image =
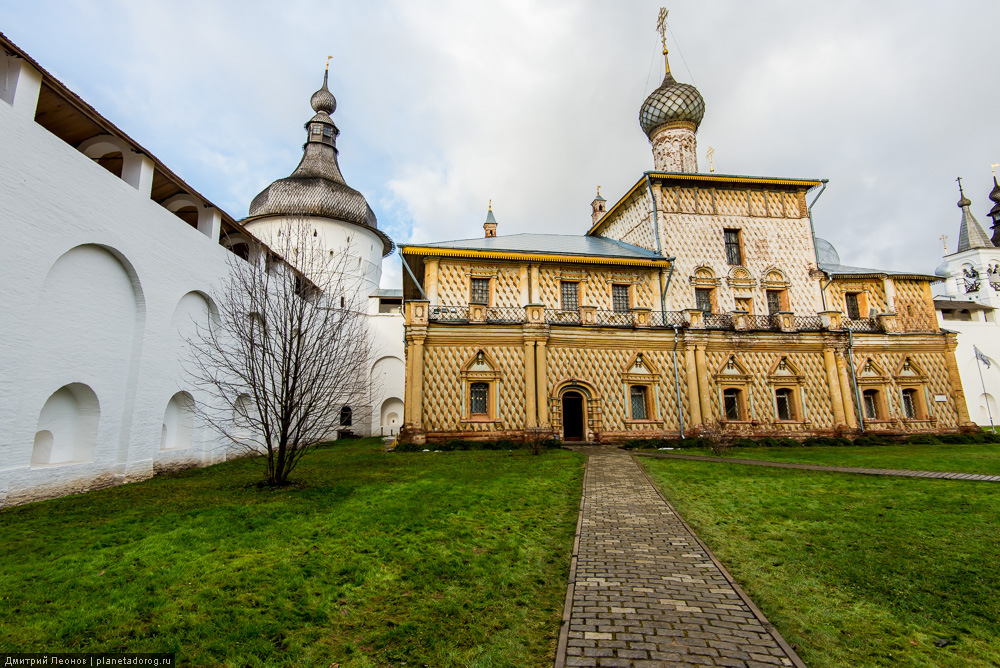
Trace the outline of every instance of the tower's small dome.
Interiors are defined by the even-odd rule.
[[[963,208],[969,206],[973,203],[962,193],[961,197],[957,204],[958,207]]]
[[[311,97],[310,102],[314,111],[319,112],[324,112],[327,114],[333,114],[336,109],[337,103],[334,96],[327,87],[325,80],[323,87],[315,92]]]
[[[648,96],[641,107],[639,117],[641,127],[648,137],[660,125],[673,121],[688,121],[693,123],[696,131],[704,116],[705,110],[705,102],[699,91],[693,85],[677,82],[668,70],[661,85]]]

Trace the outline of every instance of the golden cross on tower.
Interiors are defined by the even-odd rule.
[[[666,73],[670,72],[669,62],[667,57],[668,51],[666,44],[666,36],[668,29],[667,23],[668,9],[661,7],[659,11],[657,25],[657,30],[660,34],[662,43],[662,51],[664,56]]]
[[[943,248],[945,253],[947,253],[947,242],[948,236],[946,235],[941,235],[941,237],[939,237],[943,244]]]
[[[993,177],[996,178],[996,167],[1000,166],[1000,163],[992,163],[991,166]]]
[[[710,172],[714,174],[714,165],[713,158],[715,150],[713,147],[709,147],[706,152],[706,156],[709,160]]]
[[[328,72],[329,66],[329,61],[334,57],[332,56],[327,56],[326,61],[326,68],[325,68]]]
[[[657,25],[657,30],[661,36],[662,45],[664,54],[667,54],[666,38],[668,9],[661,7],[659,11]]]

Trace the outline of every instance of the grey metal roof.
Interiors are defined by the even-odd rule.
[[[987,305],[980,304],[976,302],[945,299],[933,299],[935,309],[954,310],[968,310],[972,311],[987,310],[993,310],[993,308]]]
[[[958,247],[957,253],[976,248],[993,248],[993,245],[989,237],[971,212],[971,201],[963,195],[958,204],[962,211],[962,219],[960,229]]]
[[[940,277],[923,273],[858,267],[820,262],[818,266],[820,270],[832,275],[839,276],[890,276],[908,278],[924,279],[935,282],[943,280]]]
[[[339,168],[335,143],[339,131],[329,115],[336,107],[336,100],[327,88],[327,73],[323,85],[310,99],[316,115],[307,123],[307,140],[303,148],[303,157],[294,172],[288,177],[276,180],[256,196],[250,204],[248,217],[302,215],[325,217],[375,229],[384,242],[384,254],[391,253],[393,242],[383,233],[377,230],[376,216],[361,193],[347,185]],[[317,123],[333,131],[332,140],[326,135],[316,136],[308,130],[309,126]]]
[[[661,260],[667,259],[656,253],[640,247],[611,239],[579,235],[534,234],[523,233],[511,235],[439,242],[424,244],[412,244],[421,246],[482,251],[497,251],[609,257]]]

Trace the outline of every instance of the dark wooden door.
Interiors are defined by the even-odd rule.
[[[564,439],[568,441],[580,441],[584,440],[585,429],[584,428],[584,418],[583,399],[582,395],[576,392],[568,392],[562,396]]]

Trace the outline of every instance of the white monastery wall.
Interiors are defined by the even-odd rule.
[[[371,423],[371,433],[375,435],[396,436],[403,423],[403,404],[405,373],[404,350],[404,319],[402,313],[377,313],[378,299],[371,299],[375,312],[371,314],[370,323],[374,342],[371,369],[372,404]]]
[[[190,402],[203,400],[196,391],[182,383],[178,358],[192,317],[207,319],[211,289],[225,276],[229,251],[34,122],[31,115],[0,101],[0,135],[3,147],[0,163],[0,222],[3,232],[4,317],[0,319],[0,467],[0,505],[87,489],[150,476],[158,468],[211,462],[226,457],[220,441],[190,421]]]
[[[977,321],[958,321],[941,319],[939,310],[939,323],[942,328],[958,333],[955,355],[968,408],[970,418],[981,426],[989,426],[990,422],[987,405],[994,425],[1000,425],[998,406],[1000,402],[1000,325],[995,322]],[[989,368],[975,360],[974,348],[975,346],[992,361]],[[976,316],[982,317],[982,312],[975,312]]]

